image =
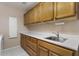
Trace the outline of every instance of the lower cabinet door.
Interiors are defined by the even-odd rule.
[[[25,49],[27,53],[29,53],[30,56],[37,56],[37,52],[36,54],[30,47],[26,46]]]
[[[46,48],[42,47],[39,46],[39,56],[48,56],[48,50]]]
[[[51,51],[49,51],[49,56],[58,56],[58,55]]]
[[[24,48],[25,46],[25,35],[21,34],[21,39],[20,44],[21,42],[21,47]]]

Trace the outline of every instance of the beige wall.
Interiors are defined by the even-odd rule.
[[[79,20],[77,20],[74,16],[73,18],[67,19],[64,20],[66,21],[60,20],[62,21],[57,21],[56,23],[64,22],[64,25],[55,25],[55,23],[54,22],[50,22],[39,24],[30,25],[29,28],[30,30],[40,32],[50,32],[59,31],[60,33],[71,34],[78,34],[79,36]],[[73,20],[72,21],[72,19],[73,19]],[[70,20],[70,21],[69,22],[69,20]]]
[[[19,35],[20,31],[28,31],[28,29],[24,27],[23,23],[24,25],[23,20],[23,11],[21,9],[9,6],[1,6],[0,4],[0,34],[3,34],[4,38],[4,49],[7,48],[8,48],[19,45],[20,41],[20,36]],[[9,32],[9,16],[17,16],[18,22],[18,37],[16,38],[11,38],[13,39],[8,38]]]

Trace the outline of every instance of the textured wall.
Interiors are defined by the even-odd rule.
[[[72,18],[67,18],[60,21],[55,22],[57,23],[64,22],[64,25],[55,25],[55,23],[54,22],[50,22],[39,24],[30,25],[29,28],[30,30],[40,32],[49,32],[58,31],[62,33],[71,34],[79,34],[79,20],[76,19],[76,17],[70,17]],[[63,22],[63,20],[64,20],[64,21]]]
[[[28,31],[27,28],[25,28],[23,24],[24,24],[23,21],[23,11],[21,9],[9,6],[5,6],[4,4],[4,6],[0,5],[0,34],[3,34],[4,36],[4,48],[8,48],[19,45],[20,41],[20,34],[19,36],[20,31]],[[16,38],[11,38],[13,39],[8,38],[9,32],[9,16],[17,16],[18,22],[18,37]]]

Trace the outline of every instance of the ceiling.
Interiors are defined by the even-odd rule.
[[[33,7],[37,4],[39,3],[37,2],[0,2],[0,5],[10,6],[15,7],[21,8],[22,10],[26,10],[27,11]]]

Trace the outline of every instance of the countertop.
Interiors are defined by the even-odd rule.
[[[67,40],[61,43],[61,42],[54,41],[46,39],[44,38],[46,37],[53,36],[57,36],[55,34],[51,33],[47,33],[35,32],[31,31],[29,32],[20,32],[23,34],[37,38],[41,40],[47,41],[51,43],[52,43],[66,47],[74,50],[78,51],[79,39],[79,35],[72,35],[64,34],[60,34],[60,36],[66,38]]]

